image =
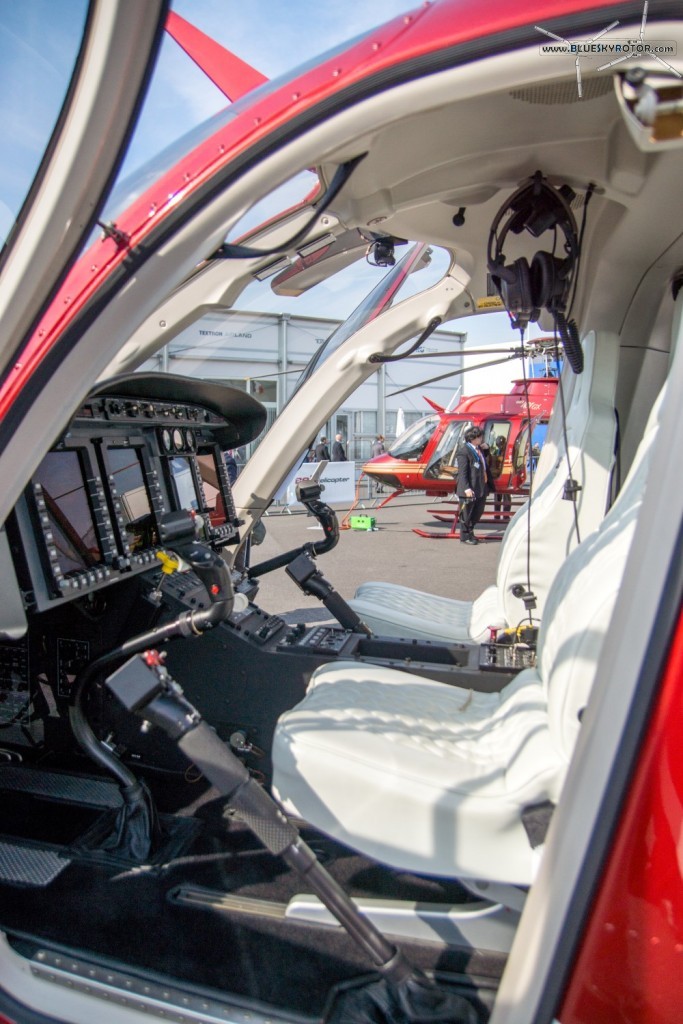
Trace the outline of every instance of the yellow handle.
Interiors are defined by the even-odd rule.
[[[156,554],[157,559],[162,563],[162,572],[169,575],[178,570],[179,566],[179,561],[166,553],[166,552],[160,551]]]

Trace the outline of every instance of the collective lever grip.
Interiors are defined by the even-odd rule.
[[[187,544],[176,545],[175,549],[184,561],[191,567],[205,587],[213,606],[220,606],[222,613],[220,617],[226,617],[230,614],[234,601],[234,593],[231,575],[227,565],[221,556],[205,545],[194,541]]]
[[[304,553],[296,558],[286,569],[287,574],[293,579],[305,594],[318,597],[344,628],[356,632],[371,636],[371,631],[349,605],[325,578],[308,555]]]

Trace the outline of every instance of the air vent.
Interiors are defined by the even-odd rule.
[[[611,92],[613,88],[612,79],[608,74],[603,76],[587,77],[582,80],[582,98],[579,97],[576,79],[572,79],[561,82],[511,90],[509,95],[514,99],[537,105],[563,105],[577,103],[583,103],[603,96]]]

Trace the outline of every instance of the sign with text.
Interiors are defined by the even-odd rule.
[[[355,492],[355,462],[329,462],[323,471],[320,481],[324,488],[320,499],[327,503],[344,502],[352,502]],[[302,505],[296,499],[296,484],[301,480],[312,477],[320,465],[318,462],[305,462],[294,469],[274,498],[288,506]]]

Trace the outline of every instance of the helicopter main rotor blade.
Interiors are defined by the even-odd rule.
[[[497,365],[507,362],[517,356],[508,356],[505,358],[486,362],[476,366],[459,368],[454,370],[403,388],[395,392],[388,394],[387,397],[393,397],[437,381],[450,377],[475,370]]]
[[[452,356],[471,357],[494,354],[507,354],[512,358],[521,358],[528,355],[533,355],[532,350],[526,351],[521,349],[499,348],[492,348],[490,349],[475,349],[471,351],[462,350],[458,351],[448,351],[434,352],[416,353],[406,357],[408,359],[425,359],[429,358],[433,359]]]

